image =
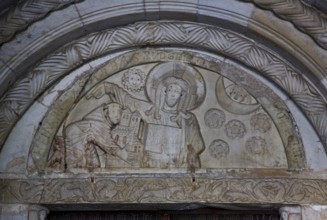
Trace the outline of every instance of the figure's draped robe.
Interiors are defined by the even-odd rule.
[[[160,119],[156,119],[153,114],[147,115],[146,112],[153,107],[153,104],[142,100],[137,99],[129,94],[124,90],[116,85],[109,83],[105,84],[105,93],[111,97],[114,101],[131,110],[132,112],[139,111],[143,120],[147,123],[148,127],[145,143],[144,160],[141,166],[146,167],[162,168],[173,167],[187,167],[187,157],[192,158],[194,162],[193,167],[198,169],[200,166],[199,154],[204,150],[204,143],[196,117],[191,112],[173,112],[163,111],[163,109],[159,109]],[[149,128],[155,129],[156,125],[158,131],[163,131],[164,132],[171,129],[170,133],[174,132],[176,133],[171,137],[179,140],[169,140],[166,144],[170,143],[174,146],[163,146],[163,144],[157,144],[154,146],[150,146],[151,142],[154,143],[149,139],[162,139],[166,134],[158,132],[156,137],[153,137],[154,133],[152,131],[150,136]],[[160,149],[156,149],[156,145],[162,148]],[[166,129],[160,129],[160,127],[166,127]],[[171,120],[175,118],[178,120]]]

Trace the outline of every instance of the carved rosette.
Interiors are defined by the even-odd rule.
[[[211,108],[213,109],[209,109],[205,114],[204,118],[206,126],[208,126],[210,128],[218,128],[222,127],[225,122],[226,119],[225,114],[222,110],[218,109]]]
[[[234,119],[230,121],[225,125],[225,132],[227,137],[231,139],[238,139],[243,138],[246,132],[246,128],[243,122]]]

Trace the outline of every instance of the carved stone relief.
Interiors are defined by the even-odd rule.
[[[193,172],[200,169],[245,168],[257,168],[261,167],[288,168],[283,142],[269,115],[261,106],[259,102],[242,87],[216,73],[197,68],[183,62],[173,62],[153,63],[141,65],[129,68],[109,77],[89,88],[67,115],[60,127],[54,139],[48,161],[48,171],[64,172],[66,166],[68,172],[98,172],[102,170],[123,169],[135,170],[146,169],[183,169]],[[216,91],[216,95],[207,93],[208,89],[212,91]],[[225,97],[221,98],[220,93],[224,93]]]
[[[251,125],[252,129],[259,131],[263,133],[265,133],[271,129],[271,121],[267,115],[262,113],[260,113],[253,115],[251,118]]]
[[[0,108],[0,119],[1,123],[0,130],[0,143],[3,144],[11,129],[20,116],[29,106],[34,99],[46,88],[54,82],[61,76],[82,63],[82,62],[116,49],[123,48],[127,45],[135,45],[135,42],[140,42],[141,45],[168,43],[175,44],[190,44],[194,46],[204,47],[227,55],[240,60],[250,66],[256,69],[283,88],[295,100],[310,119],[321,138],[324,143],[326,139],[326,128],[324,125],[326,121],[326,106],[324,100],[314,88],[291,66],[282,60],[275,54],[268,51],[264,47],[259,47],[248,39],[226,30],[205,26],[205,27],[190,23],[163,23],[165,22],[149,23],[146,22],[114,30],[90,35],[56,52],[43,61],[29,73],[27,78],[17,82],[1,101]],[[155,30],[159,37],[151,40],[145,37],[137,41],[132,37],[139,36],[139,30]],[[217,97],[219,102],[230,102],[233,96],[233,91],[240,93],[236,88],[228,90]],[[247,105],[245,112],[253,110],[257,104],[247,104],[235,101],[241,105]],[[202,39],[206,37],[211,40],[204,44]],[[193,38],[193,36],[201,36],[201,38]],[[222,86],[217,86],[219,91]],[[128,59],[124,64],[128,65]],[[308,103],[314,103],[313,107]],[[221,81],[218,85],[222,85]],[[193,62],[191,57],[190,62]]]
[[[218,178],[195,176],[193,181],[191,176],[176,177],[172,176],[153,177],[135,176],[131,177],[114,177],[108,178],[102,177],[78,178],[55,178],[44,180],[39,180],[35,179],[25,180],[18,179],[6,180],[5,185],[0,185],[1,203],[41,203],[45,204],[76,203],[112,203],[155,203],[159,202],[172,203],[194,202],[219,203],[260,204],[264,203],[269,204],[327,204],[326,185],[326,181],[322,180],[309,179],[267,178]],[[39,184],[36,188],[35,182]]]
[[[327,21],[326,17],[322,15],[322,13],[309,6],[309,1],[304,3],[299,0],[292,1],[282,0],[275,0],[267,2],[262,0],[250,0],[259,6],[270,10],[277,14],[280,17],[286,20],[291,22],[299,29],[312,37],[322,48],[327,49],[327,40],[326,42],[327,34]]]
[[[17,32],[22,30],[26,28],[29,24],[37,20],[39,20],[46,16],[49,12],[57,10],[62,8],[73,3],[80,2],[79,0],[53,1],[36,0],[32,2],[28,1],[19,2],[19,4],[16,4],[0,16],[0,30],[1,34],[0,39],[0,45],[7,41],[11,39]]]
[[[229,146],[225,141],[218,139],[212,142],[209,147],[209,150],[211,154],[214,158],[219,159],[227,156],[229,152]]]
[[[205,85],[200,73],[190,66],[176,62],[174,63],[165,63],[156,65],[148,74],[145,86],[141,79],[145,77],[142,70],[133,68],[128,70],[121,74],[121,84],[116,84],[110,80],[100,83],[90,92],[86,95],[85,100],[100,100],[103,96],[107,96],[109,102],[103,104],[84,116],[80,120],[70,123],[66,121],[66,126],[62,128],[65,138],[68,168],[86,168],[90,170],[97,168],[113,168],[117,167],[144,168],[154,168],[185,167],[192,169],[201,167],[199,155],[205,148],[196,117],[189,111],[200,105],[205,95]],[[134,92],[141,92],[140,99],[133,96]]]
[[[222,126],[225,122],[225,113],[221,110],[212,108],[207,111],[204,118],[205,122],[206,125],[210,128],[218,128],[222,127]]]
[[[258,156],[262,156],[264,155],[266,151],[266,147],[267,147],[265,139],[261,137],[250,137],[246,142],[246,143],[245,147],[248,152],[252,155]]]
[[[126,92],[126,97],[131,97],[144,102],[144,112],[148,110],[153,103],[146,94],[146,88],[137,92],[130,92],[121,84],[124,73],[130,69],[141,69],[145,74],[145,79],[149,80],[149,74],[158,63],[150,60],[158,58],[163,59],[167,64],[178,63],[191,67],[189,60],[195,63],[200,63],[207,67],[216,65],[215,72],[196,67],[206,86],[204,90],[215,88],[221,78],[223,78],[223,85],[226,90],[233,82],[220,75],[220,60],[213,60],[207,63],[190,53],[181,52],[155,51],[146,50],[127,54],[112,60],[89,73],[86,77],[79,77],[74,84],[61,92],[43,119],[35,136],[28,161],[28,167],[29,173],[44,172],[45,167],[48,166],[47,171],[62,172],[62,170],[55,168],[47,161],[57,157],[61,153],[54,154],[56,139],[63,137],[67,146],[88,129],[81,129],[77,126],[80,121],[93,121],[86,126],[94,128],[90,135],[78,139],[83,139],[88,144],[85,151],[83,142],[73,146],[79,148],[83,153],[82,160],[73,165],[75,172],[92,171],[97,172],[101,169],[114,170],[123,168],[131,170],[147,168],[151,168],[143,162],[141,150],[133,155],[126,155],[122,146],[129,142],[132,136],[117,139],[111,136],[124,130],[122,125],[129,122],[120,122],[109,129],[106,123],[107,112],[106,108],[110,108],[109,104],[118,104],[122,112],[137,114],[133,106],[123,106],[114,100],[118,98],[105,93],[101,98],[97,98],[97,91],[105,91],[105,84],[114,85],[120,91]],[[237,114],[225,110],[226,106],[220,105],[217,97],[213,94],[204,94],[204,99],[199,106],[189,111],[197,120],[205,149],[199,155],[191,153],[185,155],[185,163],[180,169],[194,170],[200,160],[201,169],[250,168],[268,167],[279,168],[293,168],[292,163],[303,168],[303,156],[301,148],[301,143],[294,129],[291,118],[286,113],[287,108],[269,88],[264,86],[244,72],[228,68],[232,80],[242,77],[246,83],[241,87],[254,94],[259,94],[264,97],[266,101],[263,109],[257,100],[251,97],[251,104],[241,103],[235,100],[229,100],[238,104],[249,105],[252,112]],[[245,147],[246,140],[254,136],[263,137],[269,147],[264,157],[254,157],[249,156]],[[268,115],[276,123],[271,123],[271,129],[264,134],[251,128],[251,120],[252,116],[260,113]],[[245,136],[239,139],[231,139],[226,136],[225,127],[230,120],[239,120],[246,126]],[[211,128],[206,125],[204,119],[206,114],[211,109],[217,109],[225,113],[225,121],[221,127]],[[218,160],[209,152],[209,145],[216,139],[224,140],[229,146],[229,154],[225,157]],[[100,148],[102,142],[109,143],[108,138],[113,142],[117,141],[118,148],[105,151]],[[84,151],[95,158],[92,166],[87,166]],[[100,138],[94,140],[94,134],[98,133],[103,136],[99,131],[111,133],[106,139]],[[65,148],[65,164],[68,165],[70,155],[74,155]],[[279,107],[270,112],[266,111],[272,103]],[[142,142],[144,136],[151,137],[148,132],[136,137]],[[179,168],[173,165],[169,166],[162,166],[170,169]],[[193,146],[186,146],[188,152],[192,152]],[[142,65],[142,59],[152,61]],[[66,132],[72,132],[72,137],[65,136]],[[286,157],[282,147],[285,146]],[[107,131],[101,129],[107,126]],[[181,134],[173,133],[176,137]],[[148,119],[146,115],[141,119]],[[122,160],[128,158],[129,162]],[[221,67],[226,66],[221,62]],[[236,105],[232,103],[234,110]],[[128,68],[124,67],[135,64]],[[250,88],[246,87],[249,82]],[[284,117],[275,118],[280,115]],[[279,125],[277,129],[274,124]],[[83,165],[77,166],[80,162]],[[131,166],[130,161],[134,161]],[[222,73],[226,73],[226,69]]]
[[[225,132],[228,138],[233,139],[238,139],[243,138],[246,132],[246,130],[245,126],[241,121],[237,120],[230,120],[225,126]]]

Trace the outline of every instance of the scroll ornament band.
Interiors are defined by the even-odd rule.
[[[327,204],[327,184],[325,180],[303,179],[220,179],[197,178],[193,179],[190,177],[168,178],[134,177],[122,178],[124,177],[114,178],[93,177],[88,179],[50,179],[46,180],[34,179],[27,180],[19,179],[5,179],[0,182],[1,203],[13,203],[17,202],[24,203],[65,203],[104,203],[113,202],[126,203],[189,202],[228,203],[263,203],[272,204],[276,203],[281,204],[304,204],[308,203],[321,204]]]

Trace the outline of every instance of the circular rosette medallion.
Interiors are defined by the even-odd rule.
[[[253,155],[264,155],[266,151],[266,140],[261,137],[252,137],[248,139],[245,146],[246,150]]]
[[[124,74],[121,80],[123,85],[125,89],[131,92],[138,92],[142,90],[143,90],[145,82],[145,74],[142,70],[133,68],[131,68],[124,72]]]
[[[205,124],[210,128],[218,128],[222,127],[225,121],[225,113],[221,110],[212,108],[207,111],[204,118],[205,118]]]
[[[229,152],[229,146],[225,141],[220,139],[213,140],[209,147],[209,151],[211,155],[212,156],[217,159],[220,159],[227,156]]]
[[[266,114],[262,113],[260,113],[253,115],[251,118],[251,127],[255,130],[259,131],[263,133],[265,133],[271,129],[271,123],[270,119]]]
[[[230,120],[225,126],[225,132],[228,138],[229,137],[231,139],[238,139],[243,138],[246,132],[246,128],[244,124],[240,121],[238,120]]]

